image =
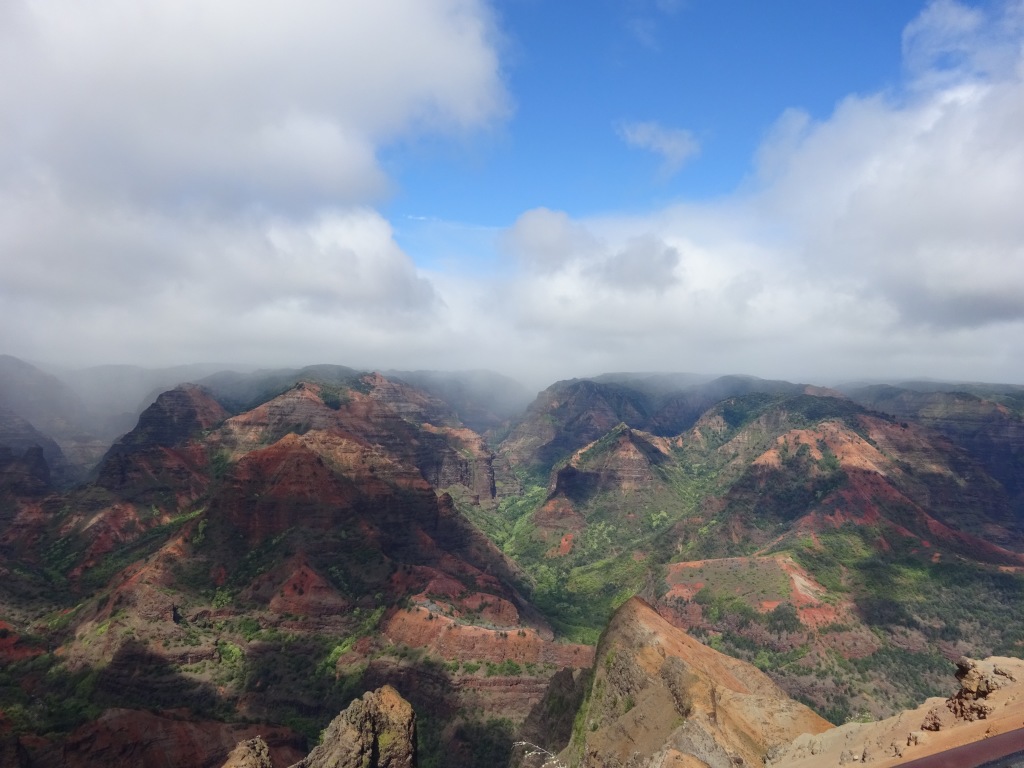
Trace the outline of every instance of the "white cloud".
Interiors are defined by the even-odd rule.
[[[627,9],[630,14],[626,22],[626,28],[637,42],[644,47],[654,52],[659,52],[662,48],[659,32],[666,16],[672,16],[679,12],[685,5],[685,0],[654,0],[650,3],[645,0],[632,0],[627,5]]]
[[[863,293],[885,297],[904,322],[953,328],[980,326],[1005,320],[1024,321],[1024,223],[1019,202],[1024,196],[1024,82],[1018,65],[979,78],[973,69],[953,82],[942,80],[942,85],[921,91],[919,80],[905,99],[878,96],[847,99],[828,121],[805,125],[799,138],[786,149],[774,148],[776,171],[766,185],[760,202],[799,236],[795,242],[809,271],[858,284]],[[977,29],[979,46],[987,39]]]
[[[519,258],[526,268],[543,274],[559,270],[582,255],[586,256],[600,250],[602,246],[582,225],[572,222],[566,213],[538,207],[523,213],[505,235],[503,244],[514,255]]]
[[[381,194],[386,183],[374,156],[379,145],[414,130],[459,131],[481,127],[504,115],[506,101],[500,78],[491,16],[480,0],[386,0],[374,3],[337,3],[324,0],[178,1],[81,3],[70,0],[16,1],[5,3],[6,23],[0,27],[0,140],[0,165],[48,175],[58,184],[90,197],[103,195],[161,206],[177,203],[287,207],[360,202]]]
[[[618,130],[620,135],[629,146],[650,151],[662,158],[662,172],[667,176],[671,176],[678,172],[688,160],[699,152],[699,144],[690,131],[666,127],[654,121],[645,122],[628,122],[621,125]]]
[[[680,203],[644,214],[579,218],[548,208],[527,209],[499,239],[507,258],[499,275],[416,266],[397,244],[390,224],[370,206],[391,182],[376,161],[380,146],[406,135],[485,128],[506,110],[490,16],[471,0],[393,0],[376,4],[162,2],[89,4],[43,0],[0,3],[0,350],[29,358],[167,363],[201,359],[436,368],[488,366],[535,380],[615,369],[728,371],[817,380],[890,375],[1024,380],[1024,68],[1024,2],[988,11],[941,0],[928,7],[903,36],[907,81],[886,92],[847,97],[826,119],[816,120],[796,108],[784,112],[758,152],[750,178],[740,192],[708,204]],[[620,128],[624,141],[660,155],[667,173],[675,172],[699,149],[689,133],[640,122]]]
[[[381,332],[399,337],[428,328],[444,309],[436,290],[395,243],[389,223],[370,208],[324,212],[302,221],[281,218],[229,219],[224,221],[74,205],[39,190],[35,199],[0,197],[0,239],[9,249],[0,263],[0,311],[7,332],[3,340],[12,353],[32,357],[35,349],[69,360],[88,361],[101,349],[108,359],[152,362],[203,359],[319,359],[330,350],[352,346],[352,339],[380,338]]]
[[[11,0],[0,7],[0,349],[30,358],[158,362],[206,359],[300,362],[363,355],[368,362],[371,350],[416,349],[412,337],[429,330],[445,308],[441,297],[395,242],[389,223],[371,207],[391,185],[377,158],[380,147],[407,137],[485,130],[509,111],[496,48],[497,28],[485,0],[382,0],[372,3],[263,0],[163,0],[81,3],[74,0]]]
[[[630,291],[649,289],[660,293],[679,280],[677,269],[680,263],[680,253],[676,248],[668,245],[661,239],[649,236],[642,236],[633,239],[622,249],[609,256],[598,269],[597,274],[611,285]]]
[[[601,247],[558,260],[555,269],[535,278],[525,275],[510,300],[524,323],[551,328],[553,335],[588,350],[586,359],[600,367],[753,371],[765,375],[815,378],[920,375],[1024,381],[1024,144],[1024,4],[1015,3],[991,14],[942,0],[926,9],[905,33],[908,80],[900,90],[845,98],[828,118],[817,121],[796,109],[785,112],[758,152],[756,174],[739,194],[707,205],[681,204],[648,214],[578,220],[558,216],[560,229]],[[661,244],[654,251],[679,257],[618,263],[613,256],[637,242]],[[660,290],[638,294],[635,289],[646,282]]]

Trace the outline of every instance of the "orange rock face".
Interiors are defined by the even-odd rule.
[[[398,610],[386,620],[383,629],[384,635],[394,642],[400,642],[413,647],[425,648],[438,658],[499,663],[507,660],[522,663],[550,664],[559,667],[585,668],[593,662],[593,648],[589,646],[551,642],[533,628],[501,629],[464,624],[450,617],[417,606],[407,610]]]
[[[832,726],[806,707],[792,700],[765,675],[752,666],[714,651],[669,624],[646,602],[634,597],[616,612],[598,646],[594,676],[584,726],[574,737],[562,758],[593,768],[626,764],[649,765],[666,756],[688,757],[709,764],[761,764],[769,751],[806,732],[819,733]]]

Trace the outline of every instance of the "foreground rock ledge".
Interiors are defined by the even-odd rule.
[[[766,762],[773,768],[809,768],[853,764],[870,764],[878,768],[886,768],[933,755],[1019,729],[1024,722],[1024,660],[1004,657],[992,657],[985,660],[962,658],[957,662],[960,690],[945,700],[938,698],[929,699],[919,707],[874,723],[849,723],[816,735],[806,734],[785,747],[773,751]]]

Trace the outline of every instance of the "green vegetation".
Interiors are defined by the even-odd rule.
[[[376,628],[386,609],[384,605],[364,613],[359,607],[355,608],[353,612],[353,618],[358,622],[351,633],[339,643],[333,646],[327,656],[318,666],[318,673],[331,676],[335,674],[337,663],[342,656],[352,650],[358,640],[369,635]]]
[[[486,670],[485,674],[487,677],[500,676],[518,676],[523,674],[523,667],[511,659],[506,659],[499,663],[485,662]]]
[[[506,538],[498,539],[507,554],[523,566],[535,580],[531,597],[561,635],[576,642],[595,643],[613,609],[642,589],[658,569],[658,565],[675,557],[673,527],[695,518],[703,501],[719,485],[719,462],[703,454],[696,456],[686,449],[670,457],[660,456],[652,466],[656,481],[629,492],[600,491],[580,499],[577,505],[585,509],[587,525],[576,533],[568,555],[550,556],[559,540],[543,538],[538,532],[532,516],[547,499],[547,485],[523,483],[525,494],[502,501],[500,508],[512,527]],[[587,450],[588,461],[594,461],[620,438],[621,428]]]
[[[347,392],[347,388],[335,385],[321,384],[320,396],[323,403],[329,408],[333,410],[339,410],[344,405],[348,403],[351,399]]]
[[[210,470],[212,478],[216,481],[223,479],[227,474],[232,464],[230,452],[222,449],[214,452],[210,458]]]
[[[1018,597],[1024,593],[1024,579],[1018,574],[1004,572],[995,567],[952,561],[933,562],[926,552],[918,554],[908,550],[910,541],[903,543],[890,537],[890,552],[880,552],[870,544],[881,534],[870,527],[847,524],[838,530],[818,535],[819,547],[801,546],[793,551],[794,557],[831,591],[851,591],[864,622],[880,628],[904,627],[918,629],[934,641],[962,637],[970,641],[973,653],[982,655],[998,654],[1024,656],[1024,607]],[[974,631],[977,626],[985,626],[985,632]]]
[[[95,695],[97,671],[88,669],[72,672],[54,655],[46,653],[28,659],[10,662],[0,667],[0,710],[13,733],[62,733],[99,716],[103,708]]]
[[[510,471],[497,457],[499,499],[492,501],[457,482],[449,490],[457,509],[525,570],[530,582],[521,589],[549,619],[559,638],[595,644],[611,613],[633,594],[669,601],[708,645],[753,663],[837,722],[912,704],[950,687],[950,655],[1024,654],[1024,577],[960,560],[939,545],[929,549],[889,524],[836,526],[865,487],[822,438],[779,439],[794,429],[840,424],[867,439],[863,407],[840,398],[771,393],[729,397],[708,411],[696,430],[671,443],[620,425],[599,436],[608,418],[635,418],[654,431],[685,421],[685,398],[673,402],[681,409],[657,424],[659,396],[607,385],[599,418],[580,402],[559,401],[541,429],[548,441]],[[461,612],[462,623],[482,622],[486,604],[464,612],[428,570],[447,555],[425,547],[403,560],[410,543],[365,523],[364,512],[394,523],[406,505],[422,511],[420,492],[390,488],[387,496],[339,500],[304,500],[293,508],[255,484],[234,495],[232,453],[211,439],[207,503],[175,514],[171,490],[147,487],[136,530],[75,582],[67,575],[85,559],[91,540],[76,534],[57,536],[67,522],[118,500],[109,489],[82,489],[54,518],[37,561],[10,564],[11,578],[45,594],[51,602],[34,614],[39,637],[25,640],[39,655],[0,668],[0,710],[13,733],[65,733],[111,704],[142,708],[186,707],[200,716],[235,719],[244,696],[314,740],[331,718],[365,690],[389,681],[401,684],[420,715],[420,765],[497,765],[506,759],[514,728],[461,693],[489,678],[549,675],[552,665],[431,657],[427,650],[384,639],[378,629],[387,608],[401,609],[401,593],[428,589],[429,621]],[[317,620],[315,632],[294,615],[277,615],[266,605],[286,559],[299,555],[345,597],[351,610]],[[854,613],[812,630],[801,624],[787,573],[772,556],[787,553],[826,589],[822,601]],[[185,525],[193,525],[188,559],[155,563],[145,588],[165,595],[151,603],[108,585],[120,569],[151,556]],[[612,696],[598,685],[577,711],[575,694],[549,703],[551,713],[572,717],[575,745],[603,721],[635,707],[632,695]],[[349,371],[326,371],[318,392],[341,422],[356,394],[373,388]],[[288,529],[275,536],[239,531],[220,511],[237,503],[254,516],[269,508]],[[422,464],[438,433],[416,444],[416,424],[404,419],[396,434],[410,449],[397,459],[369,460],[369,471],[388,484],[383,467],[391,460]],[[908,459],[893,470],[911,477],[899,491],[922,488],[954,510],[961,496],[931,481]],[[476,540],[456,542],[485,576],[455,575],[468,594],[489,589],[488,551]],[[349,516],[329,530],[303,527],[306,504],[335,504]],[[885,518],[910,529],[918,508],[895,495],[870,501]],[[305,432],[313,421],[302,410],[267,433]],[[452,538],[444,519],[422,528],[444,550]],[[325,467],[345,475],[345,462],[324,452]],[[964,508],[962,520],[984,520],[987,512]],[[775,446],[779,457],[752,465],[753,459]],[[64,641],[75,657],[44,652]],[[260,385],[267,391],[293,385],[282,380]],[[709,558],[691,569],[672,564]],[[448,621],[434,621],[429,628],[444,631]],[[170,653],[152,653],[154,639]],[[258,396],[240,387],[236,398]]]
[[[121,545],[105,556],[94,566],[85,570],[78,584],[81,591],[95,591],[106,585],[115,574],[134,562],[144,559],[153,553],[184,525],[204,513],[205,507],[178,514],[166,523],[153,526],[143,531],[133,540]],[[43,553],[44,568],[48,578],[55,587],[63,589],[67,582],[68,573],[85,557],[89,542],[83,537],[72,534],[56,539]]]

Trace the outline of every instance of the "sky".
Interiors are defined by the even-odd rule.
[[[924,377],[1024,383],[1024,2],[997,0],[589,0],[218,0],[1,0],[0,5],[0,352],[48,365],[225,363],[268,366],[337,363],[359,368],[493,369],[532,384],[611,371],[738,373],[827,384],[853,380]]]

